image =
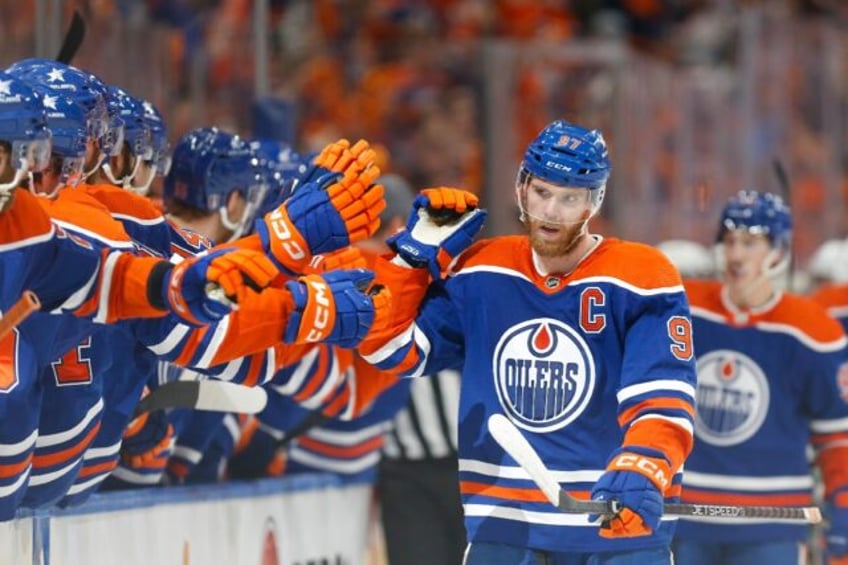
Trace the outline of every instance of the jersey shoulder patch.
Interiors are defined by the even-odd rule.
[[[83,191],[75,189],[60,190],[56,199],[50,200],[44,199],[43,205],[53,219],[60,225],[66,224],[71,229],[76,228],[89,233],[97,239],[101,239],[108,244],[115,242],[129,243],[131,239],[124,229],[122,224],[112,217],[109,210],[101,203]]]
[[[13,200],[9,207],[0,214],[0,245],[14,247],[18,244],[25,245],[29,242],[34,242],[49,238],[53,230],[53,225],[48,214],[39,203],[40,198],[23,189],[16,189],[13,196]]]
[[[813,293],[810,298],[817,303],[826,308],[841,307],[848,306],[848,284],[839,284],[831,283],[822,286]]]
[[[679,273],[663,253],[653,247],[640,243],[611,238],[607,238],[580,264],[573,275],[572,280],[596,277],[606,277],[613,278],[640,289],[649,290],[680,286],[682,282]]]
[[[116,186],[99,184],[97,185],[81,185],[76,189],[81,189],[105,206],[111,213],[147,221],[163,219],[162,213],[157,209],[153,203],[146,198]]]
[[[824,307],[807,297],[786,293],[773,312],[774,322],[792,326],[815,341],[822,343],[830,343],[845,339],[844,331],[840,323],[829,315]]]

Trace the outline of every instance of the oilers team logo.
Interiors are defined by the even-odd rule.
[[[698,382],[696,400],[695,430],[698,438],[712,445],[721,446],[735,445],[747,440],[757,432],[765,419],[769,404],[769,389],[767,380],[761,368],[750,358],[738,352],[729,350],[716,350],[698,358],[697,367]]]
[[[493,355],[493,374],[500,403],[516,425],[530,431],[539,432],[553,431],[567,426],[585,410],[593,391],[595,383],[595,368],[589,348],[578,332],[556,319],[542,318],[523,322],[506,330],[498,342]]]

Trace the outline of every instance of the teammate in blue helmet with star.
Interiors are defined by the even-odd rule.
[[[14,190],[33,172],[40,172],[49,166],[52,147],[50,130],[46,125],[46,115],[42,97],[27,84],[4,72],[0,72],[0,140],[0,211],[5,206]]]
[[[395,333],[362,344],[359,351],[378,368],[407,376],[430,375],[446,369],[462,370],[459,410],[460,487],[469,542],[465,565],[515,565],[531,563],[632,564],[669,565],[672,561],[670,547],[675,521],[662,516],[664,503],[678,499],[682,466],[692,446],[695,376],[689,308],[678,273],[662,253],[649,246],[591,234],[588,225],[602,205],[611,171],[607,146],[600,132],[558,119],[546,126],[526,148],[514,187],[526,234],[498,237],[463,246],[477,232],[468,228],[475,211],[471,205],[459,219],[440,228],[422,227],[422,211],[417,208],[394,248],[402,260],[414,267],[434,240],[453,253],[448,276],[431,284],[414,314],[398,313]],[[490,416],[504,415],[521,430],[564,489],[580,497],[617,502],[606,515],[565,515],[543,498],[531,480],[493,439],[486,426]]]
[[[788,205],[776,194],[746,190],[728,198],[721,215],[717,232],[717,258],[722,281],[686,281],[686,291],[692,305],[694,345],[697,352],[698,388],[695,418],[696,441],[683,478],[683,501],[692,503],[806,506],[813,504],[813,481],[807,455],[807,445],[815,447],[815,463],[821,471],[829,523],[827,548],[832,564],[848,558],[848,448],[844,444],[848,423],[845,387],[848,342],[840,324],[810,299],[783,291],[779,280],[785,276],[791,257],[792,219]],[[676,533],[675,554],[680,563],[699,565],[765,563],[776,565],[799,565],[807,562],[808,526],[766,521],[735,523],[681,517]]]

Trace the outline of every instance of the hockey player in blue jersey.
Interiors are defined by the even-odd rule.
[[[848,549],[848,453],[844,439],[848,431],[848,405],[846,401],[846,337],[840,325],[812,300],[781,291],[774,281],[786,272],[791,251],[792,223],[790,210],[778,195],[744,190],[726,201],[718,229],[719,256],[724,281],[688,281],[685,287],[691,303],[697,354],[698,388],[695,425],[696,441],[684,474],[683,501],[692,503],[803,506],[813,503],[813,483],[806,452],[809,443],[815,448],[815,463],[821,470],[829,518],[828,549],[831,555],[845,557]],[[809,530],[803,525],[686,518],[678,524],[675,553],[681,563],[696,565],[739,565],[755,563],[794,565],[804,563]]]
[[[102,322],[109,322],[128,317],[163,316],[169,308],[180,308],[181,315],[191,315],[193,319],[222,317],[230,308],[206,297],[204,286],[228,272],[215,267],[221,257],[214,256],[190,262],[179,268],[158,259],[124,254],[86,240],[53,224],[41,205],[43,201],[18,185],[31,174],[52,166],[45,107],[52,113],[60,111],[57,105],[44,99],[25,83],[11,76],[0,72],[0,121],[3,125],[3,138],[0,143],[0,191],[3,195],[4,207],[0,216],[0,251],[3,289],[0,306],[4,311],[26,289],[34,290],[40,297],[45,311],[66,311]],[[41,394],[36,375],[68,348],[72,348],[80,339],[57,337],[61,318],[38,312],[3,340],[2,382],[0,386],[0,412],[15,426],[0,426],[0,520],[10,518],[19,504],[31,470],[36,464],[68,466],[49,452],[37,458],[33,452],[39,439],[53,453],[65,437],[38,438],[38,418]],[[72,170],[58,160],[57,179]],[[83,436],[90,436],[91,418],[84,419]],[[56,140],[60,145],[68,139]]]
[[[447,368],[462,368],[459,416],[460,486],[468,535],[467,565],[550,563],[613,564],[671,564],[670,544],[676,520],[663,516],[663,503],[679,497],[681,467],[691,448],[695,376],[689,308],[678,273],[659,251],[644,245],[589,234],[586,223],[600,210],[610,170],[606,145],[600,132],[557,120],[542,130],[526,149],[516,183],[516,193],[528,234],[483,240],[465,251],[451,268],[453,274],[432,284],[413,323],[399,328],[389,340],[367,341],[360,349],[378,368],[398,370],[404,376],[430,375]],[[485,425],[491,414],[504,414],[521,429],[566,490],[578,497],[618,501],[622,510],[613,516],[565,515],[549,504],[527,476],[490,436]],[[451,228],[434,226],[417,206],[405,230],[393,239],[394,250],[411,266],[428,266],[435,277],[459,251],[477,229],[466,229],[476,212],[471,211]]]

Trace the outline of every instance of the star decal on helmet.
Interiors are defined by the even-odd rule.
[[[59,69],[51,69],[48,74],[48,82],[64,82],[63,70]]]

